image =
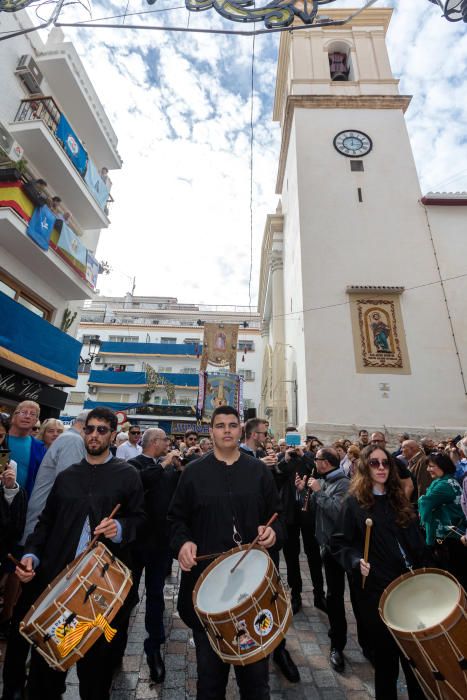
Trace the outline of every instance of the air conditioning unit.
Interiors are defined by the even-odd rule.
[[[26,54],[21,57],[14,73],[18,75],[30,94],[41,94],[41,90],[40,88],[43,78],[43,76],[40,70],[32,56]]]
[[[93,386],[89,387],[89,393],[92,394],[96,394],[98,391],[98,387],[96,386]]]
[[[5,155],[5,160],[17,162],[23,157],[24,150],[13,138],[4,124],[0,123],[0,148]],[[2,156],[0,153],[0,160],[2,160]]]

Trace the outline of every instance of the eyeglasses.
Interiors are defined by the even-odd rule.
[[[38,432],[40,430],[40,426],[35,426],[31,428],[32,432]]]
[[[134,435],[141,435],[141,431],[129,431],[129,434]]]
[[[32,410],[30,411],[24,410],[14,411],[14,415],[18,415],[30,417],[37,417],[37,411]]]
[[[88,425],[84,427],[84,432],[87,436],[93,434],[96,430],[99,435],[105,435],[112,431],[109,427],[101,425]]]
[[[380,460],[375,458],[371,458],[368,463],[371,468],[377,468],[381,465],[384,468],[389,468],[389,460],[387,459]]]

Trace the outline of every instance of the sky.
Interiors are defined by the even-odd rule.
[[[280,135],[279,125],[271,121],[279,34],[246,37],[122,29],[65,29],[66,36],[74,42],[116,133],[124,168],[111,173],[113,202],[110,213],[111,225],[102,232],[96,257],[110,262],[111,274],[99,277],[99,290],[106,295],[122,295],[129,292],[136,277],[135,295],[176,296],[180,302],[228,305],[256,305],[262,238],[267,214],[275,212],[279,198],[275,191]],[[406,119],[423,192],[467,190],[467,26],[462,23],[448,23],[428,0],[380,0],[374,7],[390,6],[395,9],[387,40],[393,73],[400,79],[400,93],[414,95]],[[166,26],[241,29],[245,26],[220,19],[214,9],[197,13],[186,11],[183,0],[158,0],[150,7],[145,0],[92,0],[92,18],[122,15],[115,23],[157,24]],[[68,8],[61,20],[90,18],[82,5]],[[338,0],[327,7],[361,7],[364,0]],[[253,118],[253,184],[250,192],[250,122]],[[253,41],[254,45],[253,112],[251,100]],[[152,9],[150,16],[130,14]]]

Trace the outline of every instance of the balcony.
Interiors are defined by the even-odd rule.
[[[25,150],[25,156],[41,171],[41,176],[63,201],[73,216],[83,229],[100,229],[109,225],[108,218],[92,194],[82,176],[68,156],[55,134],[61,114],[52,97],[22,100],[13,123],[9,123],[9,131]]]
[[[133,387],[138,388],[143,388],[147,386],[146,372],[138,372],[126,371],[122,372],[106,370],[92,370],[88,382],[89,386]],[[192,389],[197,389],[199,382],[198,375],[175,373],[158,373],[163,377],[169,381],[175,388]]]
[[[27,228],[30,217],[34,209],[34,205],[26,194],[21,181],[4,182],[0,181],[0,246],[23,263],[27,267],[33,270],[37,276],[42,278],[65,299],[89,299],[93,297],[93,288],[85,281],[85,274],[74,265],[72,257],[66,257],[59,248],[59,233],[53,229],[49,250],[43,250],[27,235]],[[77,245],[83,246],[77,237]]]
[[[77,371],[81,347],[81,343],[57,328],[17,302],[0,292],[0,303],[2,323],[2,331],[0,335],[0,355],[2,363],[13,370],[19,370],[38,381],[50,384],[65,386],[75,386],[77,378]]]
[[[117,356],[123,355],[151,357],[176,357],[195,358],[199,357],[202,352],[202,346],[197,344],[177,343],[155,343],[121,342],[103,342],[100,348],[99,354]]]

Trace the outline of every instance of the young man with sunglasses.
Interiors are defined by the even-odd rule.
[[[135,468],[112,455],[109,449],[117,428],[117,416],[109,409],[99,406],[87,415],[84,430],[86,456],[81,462],[71,466],[57,476],[35,530],[26,542],[22,563],[26,570],[17,567],[16,574],[23,584],[27,584],[15,611],[15,619],[18,626],[30,604],[59,573],[85,549],[93,535],[100,535],[106,546],[123,562],[131,566],[131,546],[145,520],[142,485]],[[132,590],[112,623],[118,632],[110,644],[102,636],[77,664],[80,697],[84,700],[105,700],[109,695],[113,672],[127,627],[129,614],[134,603],[136,592]],[[28,684],[28,699],[43,700],[45,689],[48,700],[58,700],[64,691],[66,674],[51,670],[43,659],[33,649]],[[9,642],[4,671],[4,699],[18,697],[24,683],[24,667],[19,669],[14,647]],[[118,503],[120,507],[117,517],[111,520],[108,516]]]
[[[141,430],[139,426],[131,425],[128,432],[128,440],[120,445],[117,449],[116,453],[116,457],[127,461],[136,457],[142,453],[142,447],[138,444],[141,438]]]

